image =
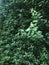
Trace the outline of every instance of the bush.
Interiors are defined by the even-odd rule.
[[[38,9],[41,5],[41,9],[43,9],[42,7],[43,5],[42,4],[46,5],[45,4],[44,2],[46,1],[42,0],[40,3],[40,0],[39,1],[39,2],[33,0],[29,1],[31,0],[20,0],[22,1],[16,0],[11,0],[6,3],[8,4],[6,4],[4,9],[5,9],[3,13],[1,14],[0,19],[1,22],[0,23],[1,24],[0,29],[0,64],[3,65],[10,65],[8,64],[13,65],[49,65],[49,22],[48,18],[44,17],[45,15],[46,14],[42,14],[40,11],[40,8],[38,11]],[[46,2],[48,3],[47,0]],[[43,10],[41,11],[44,12]]]

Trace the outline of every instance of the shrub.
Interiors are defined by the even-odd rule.
[[[11,1],[12,0],[8,1],[6,5],[5,6],[5,11],[1,14],[0,19],[1,22],[0,23],[1,24],[0,29],[0,64],[3,65],[10,65],[8,64],[13,65],[49,65],[49,48],[48,50],[49,46],[49,20],[43,16],[45,16],[45,14],[42,14],[40,11],[40,9],[38,10],[39,7],[41,6],[44,6],[42,5],[44,1],[43,0],[40,2],[40,6],[39,6],[39,2],[38,4],[37,0],[36,1],[32,0],[31,1],[29,0],[20,0],[22,1],[17,0],[13,0]],[[42,12],[44,12],[43,10]]]

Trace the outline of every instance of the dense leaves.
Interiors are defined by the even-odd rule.
[[[49,17],[48,17],[49,15],[47,14],[49,10],[47,10],[49,7],[49,1],[47,0],[34,0],[36,1],[32,0],[10,0],[6,1],[6,3],[3,8],[3,12],[0,14],[0,65],[49,65]]]

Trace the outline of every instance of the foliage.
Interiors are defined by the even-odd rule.
[[[45,11],[46,10],[43,10],[45,7],[47,3],[47,5],[46,9],[49,5],[49,1],[47,0],[48,1],[44,0],[34,0],[36,1],[32,0],[8,0],[6,5],[4,7],[4,13],[3,11],[1,15],[0,13],[0,25],[1,23],[0,28],[0,65],[49,65],[49,24],[48,13],[46,16]],[[44,11],[44,15],[43,13]]]

